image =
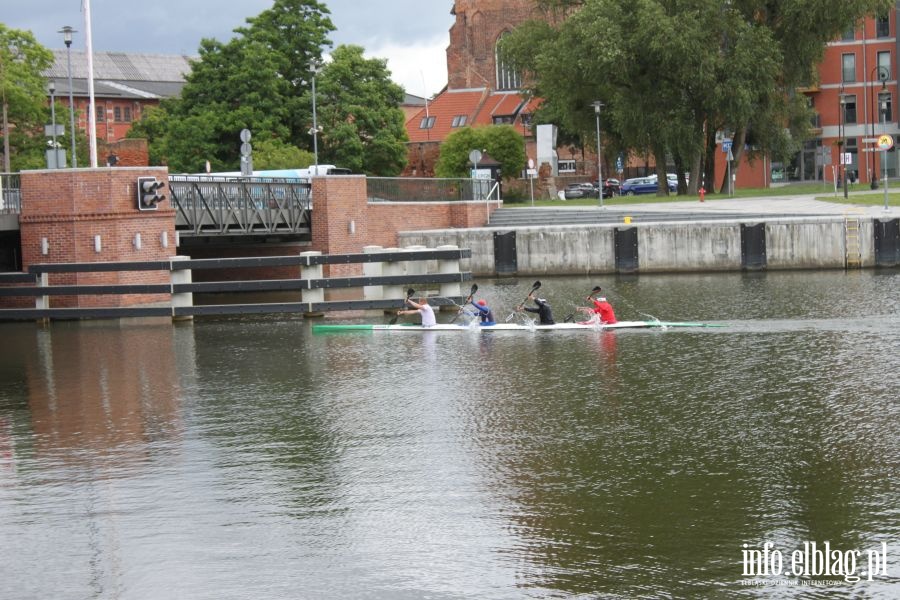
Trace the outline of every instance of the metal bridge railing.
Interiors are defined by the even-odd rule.
[[[308,181],[281,178],[169,175],[170,198],[176,211],[176,228],[188,235],[251,235],[283,233],[306,234],[310,233],[311,186]]]
[[[20,178],[19,173],[0,173],[0,213],[11,214],[17,214],[21,213],[21,201]]]
[[[435,202],[484,200],[489,199],[494,181],[485,179],[415,178],[389,178],[367,177],[367,194],[369,202]]]

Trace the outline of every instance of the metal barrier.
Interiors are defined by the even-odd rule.
[[[176,211],[176,229],[187,235],[199,236],[218,235],[310,234],[311,184],[304,180],[285,178],[170,175],[168,179],[171,202]]]
[[[493,180],[483,179],[419,178],[389,178],[367,177],[367,194],[369,202],[437,202],[487,200],[492,193]]]
[[[299,313],[315,315],[334,310],[389,310],[404,307],[405,287],[437,283],[441,294],[432,301],[435,306],[456,306],[463,302],[459,284],[472,280],[472,273],[459,271],[459,259],[471,258],[471,250],[448,246],[435,249],[421,248],[385,251],[378,247],[369,247],[365,253],[332,255],[310,252],[289,256],[207,259],[193,259],[178,257],[168,260],[112,263],[64,263],[31,265],[27,273],[0,274],[0,284],[11,284],[17,287],[0,287],[0,297],[35,297],[35,308],[0,309],[0,320],[31,320],[165,316],[175,318],[190,318],[197,315],[280,313]],[[169,271],[170,281],[165,283],[49,285],[49,274],[70,273],[133,272],[137,271]],[[58,296],[139,295],[172,295],[168,305],[74,308],[50,308],[50,297]],[[192,282],[191,271],[197,269],[231,269],[253,267],[292,267],[300,267],[300,278],[238,281]],[[193,305],[193,293],[284,291],[301,291],[301,301],[293,302],[213,305]],[[341,265],[359,263],[365,265],[363,276],[324,278],[322,272],[323,265]],[[324,289],[361,288],[363,300],[325,301]],[[427,272],[430,261],[437,261],[437,272]]]

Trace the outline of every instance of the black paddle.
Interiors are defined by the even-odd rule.
[[[538,280],[534,282],[532,287],[528,295],[522,302],[518,307],[518,309],[523,308],[529,297],[536,291],[541,287],[541,282]]]
[[[477,292],[478,288],[477,284],[473,284],[470,289],[470,293],[463,305],[459,307],[459,309],[457,313],[450,322],[451,323],[455,322],[462,313],[464,308],[472,299],[476,292]]]
[[[413,296],[416,291],[412,288],[407,289],[407,294],[403,304],[404,307],[406,307],[408,299]],[[398,319],[399,313],[389,321],[389,325],[395,325]]]

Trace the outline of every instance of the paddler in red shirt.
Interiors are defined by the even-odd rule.
[[[593,303],[593,309],[588,309],[597,316],[602,324],[615,324],[617,321],[613,308],[606,298],[601,296],[595,298],[594,296],[602,291],[600,287],[596,287],[587,298],[587,300]]]

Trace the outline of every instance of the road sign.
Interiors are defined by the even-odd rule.
[[[251,141],[251,132],[250,130],[245,128],[241,130],[240,134],[240,138],[242,142],[246,143]]]
[[[883,151],[889,150],[893,147],[894,143],[892,136],[886,134],[879,136],[877,144],[879,148]]]
[[[846,152],[848,153],[840,153],[840,164],[843,165],[848,165],[852,164],[852,153]]]
[[[724,153],[728,153],[731,151],[732,145],[732,139],[725,138],[722,142],[722,152]]]

